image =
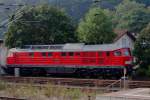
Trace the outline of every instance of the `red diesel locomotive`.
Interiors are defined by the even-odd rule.
[[[64,74],[73,73],[77,75],[81,75],[85,76],[89,75],[106,76],[112,75],[119,76],[123,74],[123,68],[126,68],[129,73],[132,68],[132,66],[131,66],[133,58],[131,55],[130,49],[128,48],[123,48],[119,47],[114,44],[96,45],[86,45],[82,43],[78,43],[80,44],[74,44],[54,45],[28,45],[21,49],[14,48],[9,50],[9,53],[7,59],[7,67],[10,68],[17,68],[15,67],[28,70],[26,69],[31,69],[32,67],[32,73],[37,73],[35,71],[39,69],[43,69],[42,71],[46,74]]]

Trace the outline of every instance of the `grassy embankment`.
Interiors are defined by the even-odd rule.
[[[32,100],[53,100],[51,99],[59,100],[89,100],[90,97],[90,100],[94,100],[96,95],[96,92],[94,91],[87,91],[75,88],[76,89],[72,89],[61,87],[55,87],[51,84],[47,84],[45,88],[43,88],[33,87],[33,84],[28,84],[24,86],[16,85],[15,84],[9,85],[5,82],[0,81],[0,96],[7,96],[11,97],[24,98]]]

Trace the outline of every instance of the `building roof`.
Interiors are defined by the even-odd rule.
[[[132,32],[127,31],[129,30],[116,30],[114,31],[117,35],[118,36],[114,39],[114,43],[115,42],[121,38],[122,36],[126,35],[131,39],[134,41],[136,40],[136,38],[132,33]]]

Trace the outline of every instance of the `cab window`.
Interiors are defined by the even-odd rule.
[[[125,56],[129,56],[130,54],[128,50],[126,49],[127,50],[123,50],[123,55]]]
[[[121,56],[121,51],[115,51],[114,54],[116,56]]]

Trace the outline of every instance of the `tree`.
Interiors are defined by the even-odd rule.
[[[74,32],[75,30],[75,28],[72,23],[70,19],[63,11],[59,10],[56,8],[46,5],[41,5],[43,6],[30,7],[26,7],[20,14],[18,19],[17,15],[18,17],[18,14],[14,15],[14,17],[10,19],[10,24],[8,30],[5,35],[5,44],[9,47],[13,47],[32,44],[60,44],[68,42],[73,42],[76,40]]]
[[[147,27],[142,30],[135,44],[135,48],[133,54],[134,52],[134,54],[138,59],[138,61],[142,63],[139,64],[141,64],[141,68],[138,70],[142,70],[140,69],[147,71],[144,73],[147,73],[148,70],[150,73],[150,22]],[[150,74],[146,74],[148,75],[150,75]]]
[[[142,3],[146,5],[146,6],[150,6],[150,0],[133,0],[139,3]]]
[[[144,4],[140,4],[134,1],[128,0],[123,0],[123,2],[116,7],[116,10],[114,20],[115,25],[116,23],[116,28],[119,29],[128,29],[129,31],[136,32],[140,32],[145,26],[146,28],[146,26],[150,20],[150,13],[147,8],[146,9]]]
[[[88,13],[86,15],[84,19],[82,19],[78,26],[77,32],[78,34],[77,36],[79,41],[82,42],[88,43],[91,44],[99,44],[108,43],[112,42],[112,41],[115,36],[115,34],[113,32],[111,20],[107,17],[102,9],[98,8],[93,8],[91,9],[90,9]]]
[[[134,53],[137,58],[141,61],[142,61],[144,65],[150,65],[150,61],[149,63],[150,59],[150,22],[147,27],[142,30],[135,44],[135,48]]]

